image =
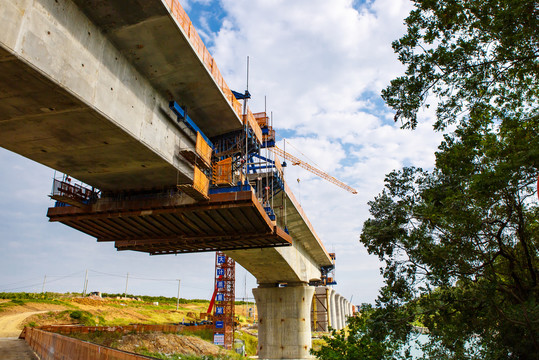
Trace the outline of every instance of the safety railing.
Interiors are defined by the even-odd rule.
[[[65,177],[65,180],[53,179],[53,185],[52,189],[51,198],[62,202],[76,205],[79,204],[83,204],[87,205],[93,202],[98,199],[99,195],[99,191],[92,189],[86,187],[81,184],[71,183],[71,179],[69,177]]]

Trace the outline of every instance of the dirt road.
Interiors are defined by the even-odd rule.
[[[28,317],[35,314],[45,313],[49,311],[33,311],[31,312],[26,312],[14,314],[4,315],[6,316],[0,316],[0,338],[13,337],[17,337],[21,334],[22,328],[21,323]]]

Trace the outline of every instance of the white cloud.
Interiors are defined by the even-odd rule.
[[[358,190],[356,196],[297,167],[289,166],[286,171],[289,183],[328,250],[337,252],[337,290],[348,297],[354,294],[354,303],[373,302],[381,282],[378,259],[368,255],[358,241],[363,222],[368,216],[367,202],[382,190],[384,174],[408,164],[429,168],[434,162],[433,153],[440,139],[432,133],[430,122],[423,123],[413,132],[399,129],[392,121],[393,113],[380,104],[380,90],[403,71],[390,44],[404,32],[403,20],[412,7],[408,0],[371,0],[364,2],[348,0],[260,0],[221,0],[225,15],[219,34],[211,33],[210,25],[202,20],[200,32],[212,45],[210,49],[228,85],[234,90],[243,91],[245,87],[246,57],[251,56],[249,88],[253,96],[250,105],[254,112],[264,110],[264,95],[267,95],[268,111],[274,112],[274,124],[279,132],[290,134],[290,142],[320,167]],[[80,276],[73,283],[57,284],[51,289],[72,291],[82,284],[82,273],[86,267],[113,274],[136,273],[149,277],[182,278],[182,297],[208,297],[213,279],[213,254],[152,257],[132,252],[116,252],[111,244],[98,244],[92,239],[59,224],[47,224],[45,214],[52,171],[2,150],[0,156],[2,168],[0,199],[0,224],[10,229],[0,237],[4,250],[0,255],[0,284],[11,283],[14,275],[5,271],[22,263],[27,264],[17,276],[20,280],[46,274],[63,274],[78,271]],[[175,296],[176,283],[144,285],[133,281],[133,291],[147,288],[150,293]],[[106,281],[95,276],[90,284],[107,284],[94,290],[123,292],[123,279]],[[244,269],[237,269],[237,293],[244,296],[243,283],[249,288],[256,286],[253,277],[246,278]],[[181,0],[182,5],[188,12],[201,3],[207,5],[207,0]],[[287,146],[288,151],[303,158],[301,153]],[[32,246],[40,252],[23,250]],[[432,111],[422,117],[432,119]],[[206,270],[194,273],[193,268]]]
[[[354,7],[354,2],[347,0],[318,0],[274,1],[222,0],[222,6],[228,15],[219,33],[214,35],[212,52],[230,87],[240,91],[244,90],[246,56],[250,57],[250,69],[249,90],[253,96],[250,105],[254,112],[264,109],[264,94],[268,97],[268,111],[273,111],[277,131],[286,129],[292,132],[291,143],[308,157],[287,145],[287,151],[307,161],[313,161],[326,171],[357,189],[359,194],[353,195],[297,167],[289,166],[286,171],[286,178],[327,248],[337,250],[337,291],[345,288],[354,293],[357,301],[373,301],[381,281],[377,259],[368,255],[358,242],[363,222],[368,216],[367,202],[382,190],[385,173],[405,165],[431,167],[434,160],[433,153],[440,139],[432,133],[431,121],[420,125],[416,131],[401,130],[393,121],[393,113],[380,104],[379,91],[403,71],[390,44],[404,32],[403,18],[412,10],[410,1],[381,0],[365,2]],[[425,118],[432,118],[432,113],[426,113]]]

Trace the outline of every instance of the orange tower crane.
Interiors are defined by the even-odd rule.
[[[298,165],[305,169],[326,180],[352,193],[353,194],[357,194],[357,191],[353,188],[332,176],[317,168],[316,168],[294,156],[275,146],[270,148],[275,154],[280,156],[286,160],[287,159],[291,160],[292,165]]]

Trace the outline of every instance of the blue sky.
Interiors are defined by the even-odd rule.
[[[245,88],[246,56],[250,57],[250,91],[253,96],[250,106],[253,112],[263,111],[266,95],[268,112],[272,112],[279,139],[286,138],[291,145],[286,148],[300,158],[304,154],[324,170],[358,190],[358,195],[353,195],[299,168],[291,166],[286,169],[286,178],[327,249],[337,254],[336,290],[355,303],[373,302],[382,283],[377,258],[368,255],[358,241],[363,222],[368,216],[368,202],[382,190],[384,174],[408,164],[431,168],[440,137],[432,131],[432,112],[421,113],[422,123],[414,132],[402,130],[392,120],[393,114],[378,96],[383,87],[403,70],[391,48],[391,43],[404,32],[403,20],[412,7],[407,0],[372,0],[368,1],[336,0],[259,0],[225,0],[217,1],[191,0],[181,1],[217,63],[230,88],[242,92]],[[128,293],[176,296],[177,278],[181,279],[181,296],[188,298],[209,298],[212,289],[214,256],[210,253],[173,256],[153,256],[132,252],[117,252],[111,244],[101,243],[68,227],[46,221],[46,209],[54,204],[48,198],[54,171],[0,148],[0,219],[2,251],[0,255],[0,291],[40,291],[46,275],[45,291],[82,291],[85,271],[89,269],[89,289],[117,293],[125,291],[126,272],[130,274]],[[252,296],[250,289],[256,287],[256,280],[242,268],[237,269],[237,297]]]

